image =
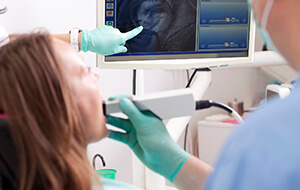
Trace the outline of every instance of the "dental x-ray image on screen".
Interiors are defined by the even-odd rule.
[[[145,68],[140,64],[147,64],[142,61],[156,61],[156,63],[150,63],[156,68],[160,68],[157,64],[165,64],[164,68],[173,60],[179,64],[190,64],[189,67],[180,66],[180,68],[187,68],[194,67],[196,63],[205,62],[209,65],[215,66],[212,62],[223,61],[223,65],[251,62],[253,58],[254,46],[254,26],[252,21],[251,12],[248,7],[247,0],[105,0],[104,7],[104,11],[98,11],[100,22],[103,18],[105,12],[104,24],[118,28],[122,32],[127,32],[139,26],[144,26],[143,30],[139,35],[132,39],[127,41],[126,45],[128,52],[110,56],[100,57],[100,64],[105,65],[110,63],[117,64],[124,68],[121,62],[132,61],[134,66],[128,68]],[[158,60],[166,60],[170,62],[158,62]],[[229,61],[229,58],[233,58],[233,61]],[[227,60],[220,60],[226,57]],[[141,61],[135,64],[134,61]],[[177,62],[180,58],[181,63]],[[151,67],[148,63],[147,67]]]
[[[125,32],[130,30],[140,25],[144,27],[142,33],[132,40],[128,41],[128,48],[130,53],[145,52],[159,52],[182,51],[195,51],[196,30],[197,0],[121,0],[117,0],[117,8],[116,27],[120,29],[120,31]]]

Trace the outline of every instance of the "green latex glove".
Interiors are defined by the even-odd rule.
[[[110,101],[123,98],[130,98],[134,96],[135,95],[129,94],[119,94],[121,95],[116,95],[108,98],[109,102]]]
[[[143,30],[142,26],[136,28],[130,31],[125,33],[121,33],[118,28],[114,28],[110,26],[103,25],[91,31],[85,30],[83,32],[81,38],[81,50],[85,52],[88,51],[94,52],[103,55],[110,55],[114,54],[127,52],[127,48],[124,46],[126,42],[126,41],[131,39],[137,35]]]
[[[126,144],[131,148],[140,160],[149,168],[158,173],[162,175],[167,179],[172,182],[174,178],[183,165],[190,155],[190,154],[186,152],[173,141],[165,127],[162,121],[149,112],[140,112],[132,102],[126,98],[121,98],[119,104],[120,107],[123,113],[127,115],[129,119],[124,119],[118,118],[111,116],[107,116],[107,123],[114,126],[124,130],[126,132],[124,133],[114,131],[110,131],[109,137],[113,139],[117,140]]]

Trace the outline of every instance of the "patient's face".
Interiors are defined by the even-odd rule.
[[[66,73],[67,79],[70,86],[72,95],[76,102],[79,108],[80,113],[83,117],[83,121],[86,128],[87,139],[91,142],[96,141],[108,136],[108,131],[106,127],[106,119],[103,113],[102,102],[102,96],[99,88],[97,85],[97,81],[99,77],[99,73],[94,70],[87,67],[83,59],[77,51],[73,49],[70,45],[64,42],[58,40],[54,40],[54,45],[63,65],[64,72]]]
[[[140,8],[138,11],[137,15],[139,24],[143,26],[146,29],[151,30],[157,32],[161,32],[167,29],[170,24],[172,17],[172,13],[169,6],[166,2],[162,1],[150,0],[146,0],[141,3]]]

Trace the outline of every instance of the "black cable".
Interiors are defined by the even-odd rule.
[[[266,44],[264,44],[262,50],[263,51],[268,51],[268,48]]]
[[[190,79],[189,70],[186,70],[187,76],[187,81],[191,80]]]
[[[189,88],[191,84],[193,79],[195,76],[197,72],[202,71],[212,71],[208,68],[198,68],[200,69],[195,69],[190,78],[186,86],[186,88]]]
[[[233,109],[228,106],[227,107],[222,104],[223,103],[214,102],[210,100],[199,100],[201,101],[196,101],[196,110],[206,109],[212,107],[212,106],[217,107],[223,109],[228,112],[231,113],[233,112]]]
[[[188,82],[185,88],[189,88],[192,81],[197,71],[196,69],[195,69],[192,74],[189,80],[188,81]]]
[[[185,88],[189,88],[197,72],[204,71],[209,72],[207,71],[212,71],[208,68],[197,68],[199,69],[195,69],[192,74],[190,78],[189,77],[189,73],[187,69],[187,73],[189,80],[188,78],[188,82]],[[186,150],[186,145],[188,129],[189,123],[186,126],[186,128],[184,136],[184,150]]]
[[[233,109],[228,106],[224,106],[224,105],[217,102],[212,102],[212,106],[217,107],[223,109],[229,113],[231,114],[233,111]]]
[[[133,72],[133,76],[132,87],[132,94],[135,95],[136,95],[136,81],[137,83],[136,78],[136,71],[134,68]]]
[[[187,137],[188,130],[189,124],[189,122],[186,126],[184,138],[184,150],[186,151]]]
[[[196,110],[199,110],[209,108],[212,106],[212,101],[210,100],[199,100],[201,101],[196,101]]]

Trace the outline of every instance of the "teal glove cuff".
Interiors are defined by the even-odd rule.
[[[174,179],[184,164],[190,156],[190,154],[182,149],[180,146],[171,139],[166,138],[167,142],[166,143],[168,149],[163,150],[160,154],[160,158],[156,161],[161,163],[158,163],[152,162],[152,166],[156,166],[156,171],[162,175],[168,180],[172,183]],[[157,149],[161,149],[158,146]],[[164,146],[166,145],[162,145],[160,146]]]
[[[191,154],[187,153],[186,157],[175,171],[171,177],[169,181],[172,182],[173,182],[174,179],[184,164],[188,159],[190,156],[190,155]]]
[[[83,52],[87,52],[88,50],[88,44],[87,40],[88,36],[88,30],[84,30],[82,33],[81,38],[81,49]]]

